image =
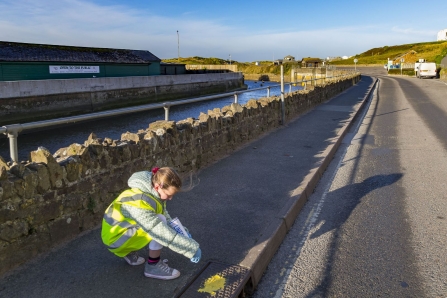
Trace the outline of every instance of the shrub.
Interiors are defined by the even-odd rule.
[[[412,69],[402,69],[402,75],[411,76],[415,76],[415,71]],[[401,75],[401,70],[399,69],[390,69],[388,72],[389,75]]]

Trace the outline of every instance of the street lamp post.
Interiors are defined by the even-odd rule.
[[[400,66],[401,70],[401,75],[402,77],[402,72],[404,71],[402,71],[404,59],[402,57],[400,61],[401,62]]]
[[[229,54],[229,62],[231,66],[231,54]]]
[[[178,44],[178,63],[180,61],[179,58],[180,58],[179,43],[179,31],[177,30]]]

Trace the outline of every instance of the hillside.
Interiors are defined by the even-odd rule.
[[[195,56],[193,57],[188,57],[186,58],[180,57],[180,59],[176,58],[162,59],[162,62],[169,63],[180,63],[190,65],[218,65],[229,64],[229,61],[224,59],[209,57],[211,58],[206,58]]]
[[[273,65],[272,61],[258,61],[259,65],[255,65],[255,62],[245,62],[231,61],[231,64],[238,65],[238,70],[245,73],[251,73],[255,74],[260,73],[265,73],[280,74],[280,67],[277,65]],[[179,57],[181,58],[162,59],[162,62],[169,63],[181,63],[189,65],[219,65],[230,64],[230,61],[218,58],[206,58],[196,56],[192,57],[185,58]],[[295,65],[299,62],[293,63],[284,63],[284,70],[288,74],[293,65]]]
[[[358,59],[358,64],[385,64],[388,58],[392,59],[408,52],[412,50],[416,52],[417,58],[422,58],[428,61],[440,64],[443,57],[447,56],[447,41],[439,41],[435,42],[418,43],[381,47],[371,49],[363,53],[354,56],[346,60],[331,61],[331,65],[341,65],[354,64],[354,59]]]
[[[447,41],[440,41],[436,42],[429,42],[380,47],[374,48],[345,60],[341,60],[331,61],[330,64],[335,65],[354,65],[354,59],[358,59],[358,64],[385,64],[388,58],[392,59],[413,50],[417,53],[417,58],[421,58],[440,64],[443,57],[447,56]],[[237,64],[239,70],[248,73],[259,73],[260,70],[263,73],[274,73],[278,72],[278,67],[273,66],[271,61],[261,61],[259,66],[255,66],[253,62],[245,62],[231,61],[232,64]],[[229,64],[229,60],[217,58],[206,58],[194,56],[195,57],[183,58],[162,59],[163,62],[179,63],[201,65],[216,65]],[[285,63],[285,71],[292,64],[290,63]]]

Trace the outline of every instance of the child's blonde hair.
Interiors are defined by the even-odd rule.
[[[181,189],[182,185],[182,180],[179,175],[173,168],[167,167],[157,168],[157,167],[152,169],[153,176],[152,177],[152,184],[154,185],[155,183],[159,184],[162,189],[166,189],[170,187],[174,187],[178,192]]]

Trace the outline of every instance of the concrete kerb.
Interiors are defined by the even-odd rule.
[[[339,131],[335,142],[327,147],[323,154],[323,159],[319,166],[311,169],[302,182],[292,195],[278,214],[277,218],[271,221],[267,227],[263,231],[262,236],[255,245],[248,253],[245,258],[239,265],[250,269],[252,277],[250,285],[247,289],[255,289],[268,265],[297,217],[318,183],[328,165],[333,158],[347,132],[351,127],[353,122],[357,119],[361,111],[368,101],[378,81],[376,78],[372,86],[352,117],[347,122]]]

